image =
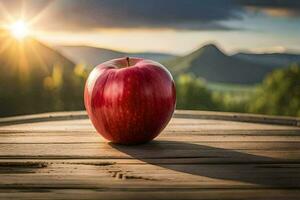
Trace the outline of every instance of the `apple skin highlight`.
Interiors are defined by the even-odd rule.
[[[139,58],[130,58],[126,57],[109,61],[101,64],[94,68],[89,76],[85,86],[84,99],[86,109],[89,117],[97,131],[105,138],[113,143],[124,144],[138,144],[147,142],[155,138],[166,126],[170,120],[174,112],[176,103],[176,93],[174,81],[170,73],[165,67],[158,63],[150,60],[146,60]]]

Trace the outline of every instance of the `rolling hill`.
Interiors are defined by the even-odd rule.
[[[292,63],[299,63],[300,61],[300,55],[296,54],[288,53],[264,53],[260,54],[248,53],[238,53],[234,55],[233,56],[233,57],[241,59],[255,63],[262,64],[268,66],[269,66],[272,68],[276,68],[285,67],[291,64]]]
[[[82,107],[82,92],[78,86],[78,81],[74,73],[74,68],[75,64],[61,54],[35,39],[29,37],[22,40],[18,40],[12,37],[8,31],[0,30],[0,103],[0,116],[9,115],[30,113],[60,110],[79,109]]]
[[[210,82],[234,83],[237,84],[254,84],[260,82],[264,77],[268,73],[273,70],[270,66],[238,58],[234,56],[229,56],[224,53],[216,46],[212,44],[208,44],[193,52],[185,56],[176,58],[164,63],[168,67],[172,73],[176,76],[182,73],[190,73],[203,78]]]
[[[121,57],[129,56],[132,57],[138,57],[155,60],[158,61],[162,61],[172,59],[176,56],[162,53],[148,52],[128,53],[124,52],[107,49],[87,46],[57,46],[53,48],[55,48],[65,56],[76,63],[83,62],[94,67],[95,66],[103,62],[113,59]]]
[[[6,75],[16,75],[17,72],[23,72],[22,75],[24,79],[27,74],[34,73],[38,73],[45,76],[49,75],[52,71],[55,64],[59,64],[66,70],[72,70],[74,66],[73,62],[65,57],[60,53],[52,49],[46,45],[33,38],[28,37],[21,41],[17,40],[10,36],[8,32],[0,30],[0,50],[1,48],[0,57],[0,69],[6,71]]]

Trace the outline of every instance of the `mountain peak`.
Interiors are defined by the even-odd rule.
[[[223,52],[214,44],[207,44],[202,47],[200,49],[203,51],[212,52],[210,53],[214,52],[218,52],[223,54]]]
[[[208,44],[206,44],[202,46],[202,48],[207,49],[219,49],[216,44],[210,43]]]
[[[199,55],[210,56],[225,56],[225,54],[214,44],[207,44],[203,46],[194,52],[193,54],[199,56]]]

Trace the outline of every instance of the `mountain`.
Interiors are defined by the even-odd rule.
[[[0,103],[0,116],[50,111],[63,110],[78,109],[82,108],[82,89],[78,86],[80,81],[76,76],[74,72],[74,68],[75,64],[61,54],[35,39],[30,37],[19,40],[12,37],[10,33],[4,30],[0,30]]]
[[[138,57],[155,60],[159,62],[165,60],[172,59],[176,56],[169,54],[151,52],[129,53],[112,50],[87,46],[55,46],[57,47],[53,47],[56,49],[64,55],[76,63],[80,62],[84,62],[92,66],[95,66],[103,62],[113,59],[121,57],[129,56],[132,57]]]
[[[256,63],[257,63],[269,66],[273,68],[284,67],[289,65],[292,63],[296,63],[300,62],[300,55],[296,54],[288,53],[264,53],[260,54],[248,53],[238,53],[234,55],[233,56],[233,57]]]
[[[175,76],[184,73],[190,73],[203,78],[211,82],[237,83],[240,84],[254,84],[260,82],[264,77],[268,73],[273,69],[268,66],[262,64],[249,61],[232,56],[229,56],[224,53],[216,46],[212,44],[208,44],[197,50],[183,57],[179,57],[175,59],[164,63],[171,71]]]
[[[142,52],[138,53],[130,53],[129,56],[133,57],[137,57],[153,60],[160,62],[162,62],[168,60],[173,59],[177,56],[170,54],[163,53],[149,52]]]
[[[73,62],[62,55],[62,54],[33,38],[28,37],[20,41],[14,38],[6,31],[0,30],[0,69],[5,71],[7,76],[8,74],[16,75],[16,73],[21,72],[24,79],[26,78],[26,74],[35,73],[37,68],[39,74],[48,75],[52,71],[54,66],[57,64],[61,65],[65,70],[73,70],[74,64]]]

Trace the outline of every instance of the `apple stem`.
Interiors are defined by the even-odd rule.
[[[126,57],[127,63],[128,68],[130,65],[130,61],[129,57]]]

